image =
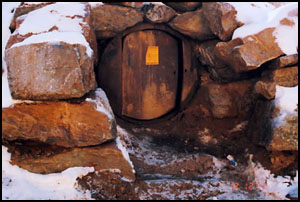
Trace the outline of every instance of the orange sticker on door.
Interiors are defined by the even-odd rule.
[[[157,46],[148,46],[146,54],[146,65],[158,65],[159,63],[159,47]]]

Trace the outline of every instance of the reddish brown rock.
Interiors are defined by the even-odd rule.
[[[173,8],[178,11],[184,12],[189,11],[193,11],[198,8],[201,7],[202,3],[200,2],[163,2],[167,5]]]
[[[268,66],[268,68],[272,69],[276,69],[288,66],[292,66],[298,64],[298,54],[292,54],[294,55],[282,56],[273,60],[269,62],[267,66]]]
[[[214,80],[220,82],[228,82],[233,81],[237,79],[242,79],[242,75],[241,75],[237,73],[229,67],[221,60],[218,58],[215,52],[216,46],[217,43],[221,41],[218,40],[208,40],[210,41],[205,41],[200,44],[196,46],[196,50],[197,57],[201,64],[205,66],[207,70],[210,74],[210,77]]]
[[[96,88],[96,83],[93,63],[92,58],[88,57],[86,53],[86,47],[79,44],[71,45],[63,42],[59,43],[46,43],[30,44],[7,49],[5,54],[8,71],[8,76],[9,84],[12,96],[14,99],[35,100],[50,100],[65,99],[77,97],[82,97],[83,95]]]
[[[216,53],[218,57],[237,72],[244,72],[256,69],[266,62],[278,57],[279,56],[284,54],[275,41],[277,39],[273,35],[274,28],[267,28],[262,31],[254,35],[250,35],[242,39],[241,38],[237,38],[228,42],[221,42],[216,45]]]
[[[212,32],[220,38],[221,40],[226,41],[230,40],[232,36],[235,29],[242,25],[242,23],[236,20],[234,16],[238,13],[237,12],[234,7],[229,4],[230,3],[220,2],[203,2],[203,13],[208,22],[209,22],[209,26]]]
[[[188,36],[194,39],[201,40],[206,40],[211,38],[215,38],[215,36],[211,31],[207,22],[203,15],[203,8],[202,10],[201,8],[196,11],[183,13],[174,18],[173,20],[168,23],[172,28],[182,33],[183,34]]]
[[[33,140],[43,142],[48,144],[66,147],[80,147],[84,146],[97,145],[115,138],[116,136],[115,120],[111,114],[111,110],[103,98],[98,94],[99,90],[97,90],[95,95],[91,95],[92,99],[90,98],[86,101],[80,103],[56,102],[45,102],[27,103],[16,104],[12,107],[2,109],[2,139],[9,141],[20,140]],[[106,113],[97,110],[101,107],[109,113]]]
[[[278,85],[286,87],[293,87],[297,85],[298,85],[298,66],[292,66],[294,67],[289,67],[272,70],[267,70],[262,73],[262,77]]]
[[[71,167],[94,167],[96,171],[105,171],[110,172],[119,171],[121,175],[129,180],[135,181],[135,175],[133,169],[128,161],[124,157],[121,150],[117,146],[115,142],[110,142],[112,143],[107,143],[100,146],[79,148],[65,149],[60,151],[59,153],[55,152],[54,154],[46,155],[37,155],[39,154],[32,155],[28,152],[27,155],[22,155],[21,149],[18,153],[18,148],[14,148],[11,157],[11,164],[16,165],[31,172],[45,174],[61,172]],[[47,152],[50,153],[51,149]]]
[[[260,81],[258,81],[255,85],[255,92],[260,95],[269,100],[271,100],[275,98],[276,90],[276,84],[272,82]]]
[[[155,4],[152,6],[150,6],[150,7],[145,14],[145,18],[151,22],[156,23],[162,23],[170,21],[176,14],[176,13],[172,8],[165,5],[161,5]]]
[[[109,38],[114,36],[118,33],[125,30],[125,29],[133,26],[137,24],[138,23],[143,21],[144,14],[143,13],[132,8],[114,5],[103,5],[98,7],[92,8],[93,22],[94,29],[96,33],[97,38]]]
[[[286,118],[285,123],[284,125],[278,127],[274,127],[271,141],[266,144],[267,149],[273,151],[282,151],[291,150],[298,151],[298,115],[293,115],[295,116],[290,116]]]

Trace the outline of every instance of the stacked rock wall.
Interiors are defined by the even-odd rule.
[[[97,111],[97,107],[106,104],[100,99],[94,98],[95,102],[89,102],[93,93],[87,95],[87,93],[96,89],[96,83],[94,69],[102,53],[103,47],[97,48],[128,29],[143,23],[162,24],[180,33],[193,42],[193,53],[199,62],[197,66],[199,74],[198,83],[199,87],[188,106],[181,108],[177,115],[169,119],[167,123],[160,123],[151,127],[158,128],[159,134],[172,134],[189,137],[202,147],[210,149],[232,147],[247,135],[246,139],[271,150],[282,151],[298,151],[297,115],[293,115],[287,122],[287,127],[277,129],[272,123],[276,109],[274,102],[277,86],[294,87],[298,85],[298,54],[285,54],[274,35],[275,27],[269,26],[259,32],[244,36],[234,36],[235,30],[245,25],[237,17],[238,10],[233,4],[218,2],[177,2],[145,4],[138,2],[121,2],[123,3],[75,4],[83,8],[83,15],[69,15],[55,7],[59,4],[43,4],[39,6],[21,5],[10,28],[15,31],[7,44],[6,53],[9,82],[13,98],[25,100],[48,100],[42,103],[16,104],[13,108],[2,109],[2,138],[11,141],[19,139],[31,139],[66,147],[79,147],[99,144],[115,138],[115,120],[110,119],[103,110]],[[54,13],[60,20],[75,23],[70,28],[56,25],[37,31],[31,30],[23,31],[27,18],[44,8],[50,14]],[[52,41],[51,36],[45,40],[39,39],[54,33],[58,35],[72,31],[81,41],[64,40],[65,42]],[[294,10],[290,10],[288,17],[280,20],[280,24],[290,27],[296,25],[292,20],[299,13]],[[64,99],[80,98],[74,101]],[[238,145],[237,150],[246,146]],[[38,24],[32,27],[43,26]]]

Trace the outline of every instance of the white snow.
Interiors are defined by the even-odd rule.
[[[32,44],[42,43],[45,42],[54,43],[64,42],[70,44],[80,44],[86,47],[86,54],[90,57],[92,57],[93,53],[93,51],[90,47],[84,36],[79,32],[59,32],[55,29],[54,31],[31,36],[27,38],[23,41],[19,43],[17,43],[10,47],[11,48]]]
[[[263,187],[262,191],[266,196],[273,197],[278,200],[282,200],[287,199],[286,195],[291,192],[295,189],[298,189],[298,170],[296,176],[292,181],[291,177],[287,176],[279,176],[275,177],[269,170],[264,169],[261,165],[262,164],[256,164],[255,166],[254,164],[255,181]]]
[[[123,144],[124,144],[126,143],[122,143],[121,138],[120,140],[120,136],[119,135],[116,139],[117,146],[120,151],[121,151],[123,156],[129,163],[132,168],[132,172],[135,173],[134,166],[131,160],[130,159],[129,155],[126,148]]]
[[[104,4],[103,2],[88,2],[91,7],[91,8],[95,8],[101,6],[105,5]]]
[[[96,97],[95,99],[87,98],[86,99],[87,102],[97,103],[96,104],[97,107],[96,110],[103,113],[108,116],[109,119],[112,120],[114,119],[114,115],[110,106],[109,101],[105,93],[101,88],[97,88],[95,91]]]
[[[47,174],[46,175],[31,173],[23,169],[9,163],[11,156],[7,151],[6,147],[2,146],[2,200],[8,199],[13,200],[39,200],[80,199],[92,199],[90,193],[81,191],[77,188],[76,178],[87,174],[94,171],[94,168],[90,167],[75,167],[67,169],[61,173]]]
[[[297,53],[298,39],[298,2],[288,3],[276,8],[276,7],[266,2],[229,2],[237,11],[236,19],[245,24],[234,31],[232,39],[239,38],[243,38],[247,36],[256,34],[263,30],[267,28],[275,28],[272,34],[276,37],[276,41],[283,52],[287,55],[295,54]],[[285,18],[293,22],[293,25],[286,25],[279,23]]]
[[[295,87],[284,87],[277,85],[276,88],[276,93],[274,103],[275,101],[275,106],[280,109],[280,112],[278,116],[273,119],[273,124],[275,127],[279,127],[285,124],[285,119],[290,116],[298,115],[298,111],[296,111],[298,104],[298,85]]]
[[[9,28],[11,22],[13,18],[14,12],[13,8],[14,9],[20,5],[20,2],[2,2],[2,67],[4,71],[3,75],[2,76],[2,108],[4,108],[8,107],[12,104],[13,100],[10,91],[7,76],[7,68],[6,63],[4,59],[5,47],[9,38],[11,34]]]
[[[76,15],[80,16],[84,16],[86,13],[84,4],[76,2],[60,2],[48,5],[41,8],[28,13],[25,17],[17,32],[22,35],[26,35],[28,33],[39,33],[46,32],[54,26],[56,26],[60,32],[76,32],[74,31],[81,32],[82,30],[80,24],[87,24],[82,19],[82,17],[77,17]]]

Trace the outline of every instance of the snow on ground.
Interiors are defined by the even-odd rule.
[[[276,85],[276,93],[274,103],[275,101],[275,106],[280,109],[280,112],[278,116],[273,119],[273,123],[275,127],[279,127],[285,124],[285,122],[286,118],[290,116],[294,116],[298,114],[298,85],[295,87],[284,87]]]
[[[274,27],[273,35],[276,37],[276,41],[283,52],[287,55],[297,54],[298,40],[298,2],[294,2],[286,4],[276,8],[275,6],[266,2],[229,2],[237,11],[236,19],[245,24],[234,31],[232,39],[239,38],[243,38],[249,35],[253,35],[267,28]],[[282,23],[282,19],[286,19],[294,25]]]
[[[9,163],[11,156],[7,151],[6,147],[2,146],[2,200],[8,199],[13,200],[31,200],[48,199],[52,200],[67,199],[92,199],[90,193],[81,191],[77,189],[76,178],[94,171],[94,168],[86,167],[76,167],[70,168],[60,173],[49,174],[45,175],[32,173],[25,170]]]

